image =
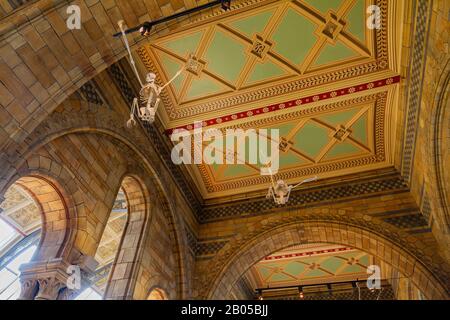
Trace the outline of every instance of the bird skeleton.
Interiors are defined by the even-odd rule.
[[[163,89],[167,87],[171,83],[180,75],[185,68],[180,69],[165,85],[161,86],[157,85],[155,81],[157,76],[151,72],[147,74],[145,85],[141,80],[134,61],[126,35],[123,20],[120,20],[118,24],[130,58],[131,64],[141,86],[139,94],[139,99],[135,97],[133,100],[130,114],[130,118],[127,122],[127,126],[130,127],[136,125],[135,114],[143,121],[153,123],[155,119],[155,117],[160,101],[160,95]]]
[[[276,204],[280,205],[284,205],[288,202],[291,191],[305,183],[316,181],[319,178],[316,176],[306,179],[295,185],[288,185],[285,181],[281,180],[277,180],[275,184],[275,182],[271,169],[269,168],[270,175],[271,179],[271,185],[266,196],[267,199],[273,198]]]

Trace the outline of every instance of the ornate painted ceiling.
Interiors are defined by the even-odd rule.
[[[365,253],[351,248],[336,245],[324,244],[310,244],[290,248],[273,254],[260,261],[249,270],[245,276],[247,281],[254,289],[259,288],[280,288],[292,286],[305,285],[324,284],[367,279],[367,267],[372,264],[372,257]]]
[[[399,77],[397,71],[398,44],[395,40],[397,30],[395,16],[396,4],[383,0],[314,0],[290,1],[256,0],[230,12],[206,18],[185,28],[161,37],[137,49],[143,73],[151,71],[156,73],[161,83],[165,83],[189,61],[193,61],[182,74],[162,94],[165,108],[160,108],[160,117],[169,135],[176,129],[193,130],[195,122],[200,121],[204,129],[215,128],[224,132],[228,128],[255,129],[280,129],[280,170],[276,178],[294,183],[317,174],[320,179],[391,166],[393,162],[395,107]],[[235,165],[188,165],[189,172],[205,200],[267,189],[269,178],[260,174],[258,165],[250,164],[247,157],[245,164]],[[379,31],[367,28],[367,7],[373,4],[380,6],[383,27]],[[226,155],[237,151],[223,148],[221,152]]]
[[[25,236],[30,234],[34,231],[41,228],[41,223],[42,223],[40,210],[33,199],[24,189],[16,185],[14,185],[8,189],[5,195],[5,200],[0,204],[0,208],[4,211],[1,212],[1,218],[3,219],[21,234]]]

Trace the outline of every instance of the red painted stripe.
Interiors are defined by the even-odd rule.
[[[347,247],[342,247],[344,248],[339,248],[323,250],[307,252],[289,254],[273,256],[270,256],[263,259],[267,261],[274,260],[276,260],[286,258],[300,257],[304,256],[308,256],[317,254],[330,253],[340,252],[353,250],[353,248]]]
[[[291,100],[286,102],[248,110],[249,111],[240,112],[216,118],[205,120],[203,123],[203,127],[213,126],[214,125],[241,119],[252,117],[257,115],[269,113],[290,108],[297,107],[319,101],[322,101],[337,97],[365,91],[380,87],[388,86],[389,85],[399,83],[401,78],[400,76],[393,77],[366,83],[351,87],[348,87],[311,96],[304,97],[299,99]],[[180,129],[190,130],[194,129],[194,123],[165,130],[167,135],[171,135],[175,130]]]

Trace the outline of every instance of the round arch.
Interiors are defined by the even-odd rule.
[[[428,299],[448,299],[448,293],[447,288],[429,269],[403,246],[398,245],[393,241],[373,230],[335,221],[313,221],[300,219],[299,221],[285,222],[267,226],[257,234],[251,232],[224,247],[207,267],[210,272],[199,282],[199,298],[216,299],[227,299],[234,285],[242,274],[261,259],[277,251],[299,244],[319,242],[346,245],[366,252],[390,265],[409,278],[424,294]]]
[[[74,238],[74,230],[76,226],[77,211],[73,201],[57,178],[54,177],[40,168],[37,168],[32,170],[22,171],[23,176],[9,182],[3,191],[5,192],[13,185],[17,185],[26,191],[34,200],[40,211],[42,218],[42,225],[40,241],[32,260],[41,262],[55,259],[68,257],[73,246]]]
[[[112,130],[105,125],[105,127],[94,128],[87,126],[76,127],[71,126],[67,128],[62,127],[52,132],[46,132],[43,139],[42,137],[34,143],[23,153],[19,162],[19,168],[18,172],[11,174],[9,181],[13,181],[13,179],[23,172],[28,170],[27,163],[29,159],[34,157],[34,153],[42,147],[54,140],[70,134],[86,133],[102,135],[109,138],[122,143],[138,156],[141,162],[143,170],[134,176],[150,177],[145,182],[146,190],[152,190],[152,201],[158,201],[163,209],[168,220],[168,224],[172,230],[171,234],[176,248],[176,256],[177,266],[176,271],[177,283],[177,297],[182,298],[189,296],[189,289],[188,284],[190,281],[186,272],[187,269],[185,257],[183,254],[183,248],[187,247],[187,240],[184,235],[180,230],[181,223],[177,214],[173,203],[170,202],[168,193],[164,187],[163,180],[154,168],[151,161],[140,150],[139,146],[143,142],[137,139],[134,143],[119,130]],[[39,165],[39,158],[35,162],[39,168],[32,170],[35,172],[49,172],[48,168],[41,168]],[[66,176],[74,176],[70,169],[62,167],[62,170],[67,172]],[[81,101],[82,105],[89,103]]]
[[[450,79],[450,60],[448,60],[440,77],[436,90],[430,122],[429,128],[430,132],[429,137],[430,140],[428,146],[430,147],[429,158],[429,164],[430,176],[429,187],[431,191],[429,195],[432,197],[437,220],[440,229],[445,233],[450,233],[450,177],[446,165],[450,159]]]
[[[150,291],[149,296],[148,294],[147,300],[168,300],[168,296],[165,290],[158,287],[153,287]]]
[[[144,186],[142,181],[136,176],[126,175],[122,180],[121,186],[125,194],[127,205],[127,219],[117,253],[112,266],[105,292],[105,299],[132,299],[134,286],[136,281],[138,264],[135,263],[142,254],[143,247],[145,243],[145,235],[146,227],[149,221],[150,211],[150,198],[146,188]],[[127,282],[125,287],[118,286],[119,282]]]

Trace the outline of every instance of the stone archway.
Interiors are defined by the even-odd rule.
[[[168,298],[167,294],[165,290],[158,287],[153,287],[150,291],[147,300],[168,300]]]
[[[41,240],[33,260],[38,261],[50,260],[62,257],[66,248],[66,244],[71,232],[70,227],[70,218],[67,205],[57,187],[46,178],[34,176],[25,176],[14,182],[29,192],[36,201],[42,214],[42,225]]]
[[[30,262],[21,266],[20,278],[22,287],[19,299],[34,299],[39,300],[56,299],[60,289],[65,287],[66,281],[68,276],[65,272],[72,259],[78,259],[78,254],[73,251],[77,221],[77,211],[72,197],[68,195],[66,189],[59,179],[54,177],[45,168],[49,164],[44,162],[32,170],[21,171],[23,176],[10,182],[7,186],[17,185],[32,196],[42,216],[42,224],[40,242]]]
[[[74,232],[77,222],[77,211],[72,198],[67,192],[61,183],[55,178],[44,167],[47,165],[43,164],[43,167],[35,168],[21,173],[24,175],[16,180],[12,180],[4,190],[6,191],[9,186],[16,184],[28,192],[33,198],[41,211],[42,217],[42,227],[40,243],[32,261],[39,261],[43,262],[55,259],[64,259],[68,257],[73,246],[75,236]]]
[[[411,252],[418,243],[402,246],[380,232],[385,226],[378,226],[382,229],[369,228],[371,223],[366,219],[365,227],[331,220],[309,219],[300,217],[291,221],[282,221],[272,224],[268,224],[259,232],[250,232],[224,247],[208,266],[209,274],[204,276],[199,283],[199,297],[211,299],[226,299],[240,276],[261,259],[279,250],[298,244],[321,242],[346,245],[364,251],[394,267],[411,280],[424,294],[428,299],[448,299],[448,292],[447,283],[438,278]]]
[[[109,280],[105,292],[105,299],[131,299],[133,296],[134,283],[136,282],[137,264],[145,243],[146,229],[149,218],[149,196],[142,184],[136,177],[129,176],[125,176],[123,180],[122,185],[127,201],[128,207],[128,214],[124,232],[109,276]]]
[[[447,169],[450,158],[450,64],[450,60],[448,60],[439,80],[436,91],[429,127],[429,150],[427,171],[429,172],[428,179],[428,188],[431,192],[428,194],[431,198],[432,207],[438,231],[437,237],[440,238],[441,247],[441,251],[448,261],[450,261],[450,254],[448,251],[448,241],[450,241],[450,174]]]

